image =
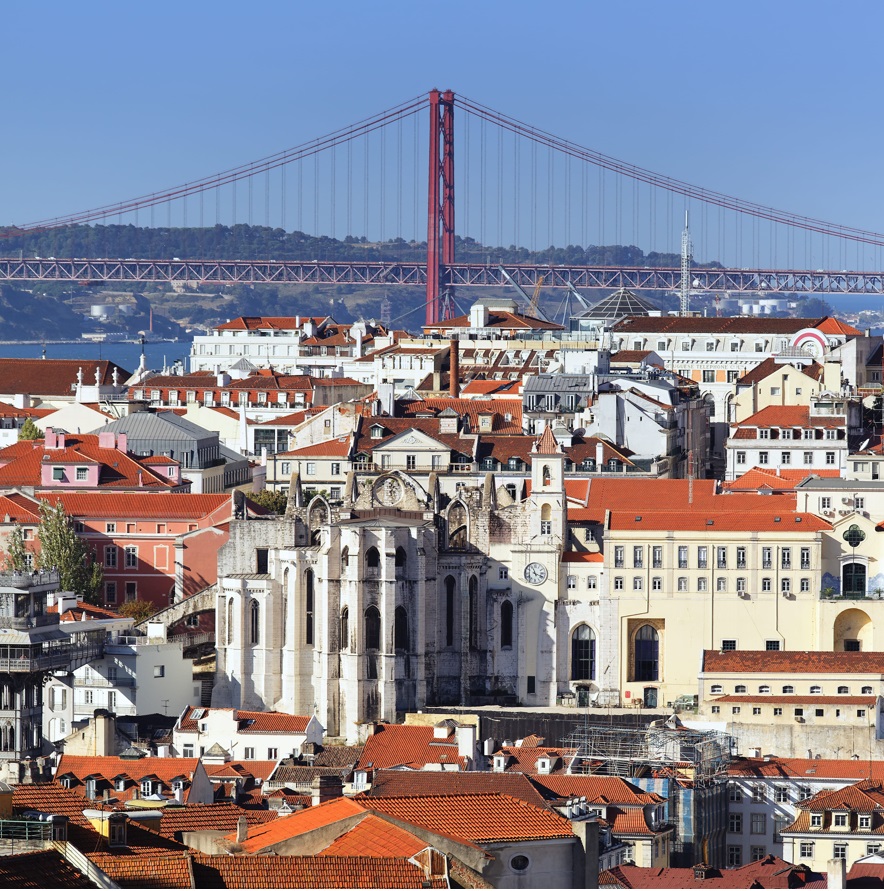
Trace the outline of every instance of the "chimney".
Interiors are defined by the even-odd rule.
[[[450,343],[450,382],[449,393],[452,398],[459,398],[460,393],[459,368],[459,346],[457,338],[451,338]]]
[[[248,823],[245,815],[241,815],[237,822],[236,841],[239,845],[245,842],[248,836]]]
[[[458,747],[458,756],[475,759],[477,735],[477,729],[475,725],[459,725],[455,730]]]
[[[323,803],[343,796],[343,783],[339,776],[325,775],[313,777],[312,786],[312,806],[317,806]]]
[[[56,448],[56,435],[53,427],[46,427],[44,434],[44,448],[48,450]]]
[[[827,889],[846,889],[846,861],[841,858],[834,858],[827,861]]]
[[[116,448],[120,451],[124,453],[128,452],[128,442],[126,433],[118,433],[116,439]]]
[[[604,448],[602,442],[597,442],[596,446],[595,455],[596,466],[597,470],[601,468],[604,462]]]

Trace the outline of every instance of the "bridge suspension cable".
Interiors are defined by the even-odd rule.
[[[847,226],[793,213],[742,199],[666,176],[574,143],[458,94],[458,109],[483,121],[492,123],[505,130],[573,158],[593,164],[597,167],[696,201],[774,223],[851,241],[884,246],[884,234],[868,230]]]
[[[242,181],[301,160],[352,141],[423,111],[427,105],[426,95],[420,95],[354,124],[301,144],[240,166],[162,191],[68,215],[39,220],[0,231],[0,237],[15,237],[19,234],[93,222],[107,217],[153,207]]]

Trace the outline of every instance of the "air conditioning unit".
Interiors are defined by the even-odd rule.
[[[839,515],[840,515],[844,516],[854,512],[851,510],[846,510],[842,509],[838,511]]]
[[[852,498],[850,497],[843,497],[842,499],[842,503],[847,504],[852,504]]]
[[[823,515],[828,516],[834,516],[834,510],[826,510],[822,511]]]

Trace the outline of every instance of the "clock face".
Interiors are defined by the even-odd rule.
[[[535,562],[531,562],[525,568],[524,573],[524,577],[526,581],[532,584],[541,584],[547,579],[547,570],[542,564]]]

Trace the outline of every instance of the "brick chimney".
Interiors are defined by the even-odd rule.
[[[450,380],[449,393],[452,398],[459,398],[460,393],[459,366],[459,344],[457,338],[451,338],[450,343]]]
[[[236,837],[236,841],[239,845],[245,842],[248,836],[248,823],[245,815],[241,815],[237,822]]]
[[[343,784],[340,777],[329,775],[315,776],[312,782],[312,805],[316,806],[330,800],[342,797],[343,793]]]

